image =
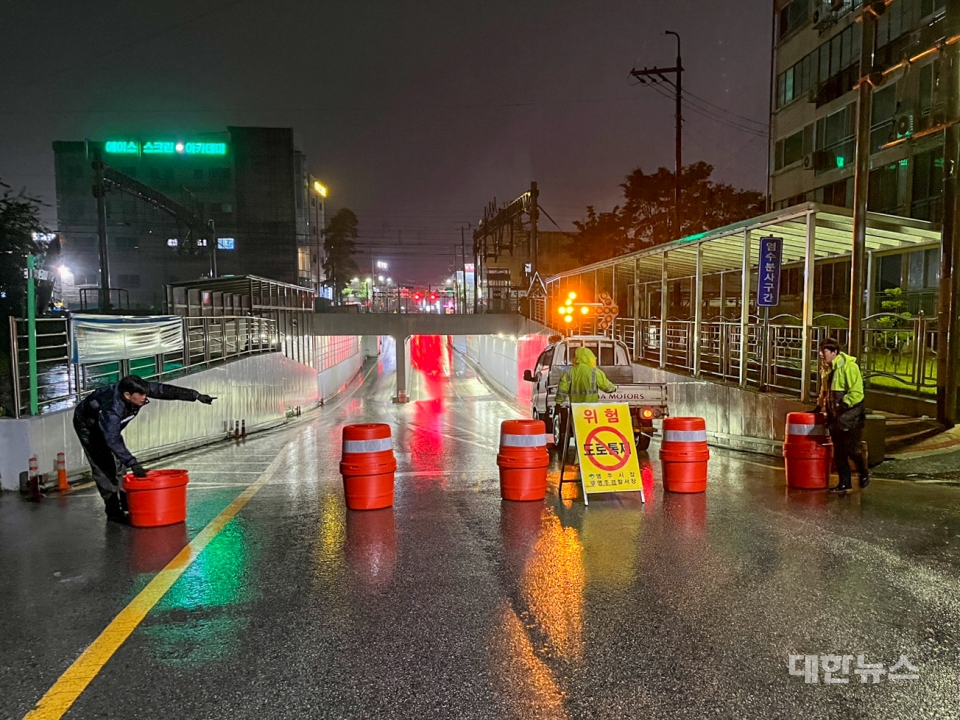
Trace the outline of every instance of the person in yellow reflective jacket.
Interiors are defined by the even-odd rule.
[[[584,346],[576,349],[574,360],[574,364],[571,369],[564,371],[558,386],[555,399],[557,405],[563,404],[568,400],[573,403],[599,402],[599,389],[609,393],[615,392],[617,388],[596,365],[596,358],[593,352]]]
[[[830,337],[820,344],[820,358],[827,371],[822,401],[826,404],[818,409],[826,412],[828,429],[833,443],[834,455],[839,482],[832,492],[845,493],[852,489],[852,478],[849,463],[851,459],[856,466],[861,489],[868,487],[869,474],[861,449],[862,432],[865,424],[865,414],[863,379],[856,358],[840,351],[839,343]]]

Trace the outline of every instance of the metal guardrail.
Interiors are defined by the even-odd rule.
[[[921,313],[917,316],[880,313],[865,318],[863,325],[863,352],[859,360],[867,387],[888,388],[919,395],[935,393],[937,378],[937,321]],[[839,315],[825,314],[815,318],[809,334],[809,347],[803,348],[803,328],[798,317],[787,315],[776,316],[765,321],[751,315],[747,328],[745,359],[747,386],[795,395],[800,394],[803,353],[809,353],[811,371],[810,386],[814,395],[819,385],[817,374],[819,344],[828,337],[834,337],[844,346],[848,341],[847,319]],[[714,319],[702,321],[700,331],[700,375],[739,383],[742,352],[740,320]],[[655,319],[616,318],[612,335],[627,345],[635,361],[658,365],[661,361],[661,320]],[[665,323],[666,339],[665,368],[694,374],[693,321],[670,319]]]
[[[94,363],[78,364],[71,362],[70,353],[69,321],[65,318],[41,318],[37,320],[38,338],[38,406],[41,413],[69,408],[95,389],[116,382],[125,375],[135,374],[152,381],[162,382],[248,355],[280,351],[281,343],[276,321],[268,318],[242,316],[183,318],[184,343],[180,350],[137,358]],[[11,319],[11,352],[14,404],[14,417],[30,415],[26,321]]]
[[[37,358],[37,385],[38,405],[40,412],[61,407],[76,390],[68,365],[69,355],[69,335],[67,317],[36,318]],[[30,407],[30,377],[27,330],[27,320],[10,317],[11,373],[14,415],[28,414]]]

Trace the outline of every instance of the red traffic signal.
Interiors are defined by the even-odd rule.
[[[419,301],[421,299],[421,295],[418,293],[417,292],[414,296],[415,301]]]
[[[430,298],[431,301],[436,301],[437,297],[436,293],[431,293]]]

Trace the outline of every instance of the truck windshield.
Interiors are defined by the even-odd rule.
[[[568,342],[568,353],[567,364],[572,364],[576,348],[581,347],[585,347],[591,350],[597,358],[599,366],[612,366],[620,364],[625,364],[622,358],[618,361],[616,349],[613,343],[602,343],[595,341],[577,342]]]

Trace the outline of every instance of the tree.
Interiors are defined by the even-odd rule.
[[[34,241],[32,234],[42,229],[39,213],[40,201],[27,195],[24,190],[14,194],[10,186],[0,181],[0,186],[4,189],[0,201],[0,317],[21,316],[25,310],[26,285],[24,277],[28,254],[41,252],[41,248]],[[5,332],[0,335],[7,336]]]
[[[587,207],[587,220],[575,223],[579,232],[577,245],[578,259],[586,264],[629,252],[665,243],[677,238],[674,226],[675,204],[674,172],[662,167],[648,175],[639,166],[629,174],[621,185],[624,197],[623,207],[616,206],[609,212],[597,213],[593,207]],[[757,191],[737,189],[728,184],[711,180],[713,167],[702,161],[684,167],[681,179],[681,237],[704,232],[761,214],[765,211],[764,195]]]
[[[358,236],[358,219],[354,212],[346,208],[341,208],[331,219],[325,230],[324,248],[326,257],[323,266],[326,277],[324,285],[334,289],[334,302],[339,304],[342,300],[342,290],[348,279],[357,275],[359,270],[353,256],[356,250],[355,241]]]

